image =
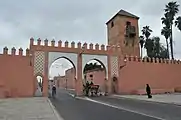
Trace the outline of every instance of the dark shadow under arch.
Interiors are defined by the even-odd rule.
[[[55,61],[60,59],[63,58],[67,60],[72,64],[75,71],[75,76],[77,71],[76,69],[77,69],[72,61],[72,59],[71,61],[68,57],[62,56],[57,58],[51,63],[50,68],[51,66]]]

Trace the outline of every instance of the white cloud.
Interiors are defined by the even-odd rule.
[[[146,25],[149,25],[153,30],[153,36],[160,36],[164,43],[164,37],[161,37],[160,32],[161,26],[161,22],[160,18],[162,17],[164,8],[166,3],[171,0],[140,0],[135,2],[135,0],[128,0],[123,2],[119,0],[113,0],[105,2],[105,0],[90,0],[92,1],[78,0],[74,1],[70,0],[52,0],[54,1],[46,0],[32,0],[30,1],[18,0],[14,1],[10,0],[3,1],[0,1],[0,18],[1,16],[0,25],[0,52],[2,52],[2,48],[5,46],[11,47],[15,46],[16,48],[23,47],[25,50],[29,45],[29,38],[32,37],[46,39],[44,38],[60,40],[66,40],[78,42],[79,41],[86,42],[90,43],[90,42],[103,44],[107,43],[107,34],[105,22],[106,22],[117,12],[121,9],[131,12],[136,15],[140,17],[139,23],[140,23],[139,27],[141,28]],[[175,56],[181,59],[181,41],[180,43],[181,36],[180,32],[174,32],[175,50]],[[177,0],[180,4],[181,4],[181,0]],[[179,10],[181,11],[181,6]],[[181,16],[181,12],[179,13]]]

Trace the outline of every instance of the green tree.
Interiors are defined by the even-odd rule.
[[[149,38],[145,43],[145,47],[147,51],[147,56],[151,58],[168,58],[167,50],[160,42],[160,38],[158,37],[151,37],[153,38]]]
[[[169,59],[169,47],[168,37],[169,39],[171,32],[171,28],[170,30],[169,26],[165,25],[161,31],[161,35],[163,35],[165,37],[167,49],[167,53],[168,55],[167,55]]]
[[[169,58],[167,51],[167,50],[162,44],[160,48],[160,53],[159,58]]]
[[[165,6],[165,15],[164,13],[166,21],[170,22],[168,23],[171,30],[170,39],[170,46],[171,54],[171,58],[174,59],[173,52],[173,36],[172,32],[173,26],[173,22],[177,13],[179,12],[179,8],[178,10],[179,4],[176,2],[172,2],[174,1],[170,2]],[[163,23],[164,23],[163,19],[162,22]]]
[[[101,65],[99,65],[96,63],[92,64],[94,63],[88,63],[90,64],[86,64],[83,71],[85,74],[85,72],[90,70],[99,69],[99,70],[103,69]]]
[[[177,18],[175,22],[175,26],[181,31],[181,16],[177,17]]]
[[[154,46],[153,50],[154,48],[153,55],[156,59],[157,58],[168,58],[168,55],[167,50],[160,42],[160,38],[158,37],[153,37],[152,40],[154,42]]]
[[[161,46],[160,42],[160,38],[158,37],[154,37],[152,38],[153,44],[153,55],[155,58],[159,58],[160,54]]]
[[[142,35],[145,36],[146,40],[150,37],[152,31],[149,26],[144,26],[142,30]]]
[[[144,46],[146,49],[148,56],[152,57],[150,56],[152,56],[152,50],[153,52],[152,48],[153,49],[152,43],[153,43],[151,39],[149,39],[150,36],[152,31],[149,26],[144,26],[142,29],[142,35],[147,39],[143,41],[145,42]]]
[[[139,42],[141,49],[141,59],[142,57],[144,44],[145,43],[144,36],[140,36],[139,38]]]
[[[152,58],[153,56],[154,58],[153,50],[154,52],[154,41],[152,39],[148,38],[145,42],[144,46],[146,50],[148,57]]]

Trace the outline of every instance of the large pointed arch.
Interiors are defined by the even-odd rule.
[[[106,74],[106,78],[108,78],[108,65],[107,56],[103,55],[91,55],[83,54],[82,57],[82,67],[84,68],[87,63],[92,60],[94,60],[98,62],[105,68]],[[83,68],[82,71],[82,79],[84,77],[83,74]]]
[[[49,53],[48,57],[49,55],[48,60],[48,72],[50,69],[50,65],[51,67],[52,63],[59,59],[63,58],[69,61],[73,66],[75,70],[76,75],[74,76],[77,77],[77,54],[73,53],[67,53],[53,52],[49,52]]]

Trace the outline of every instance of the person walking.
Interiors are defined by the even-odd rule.
[[[52,90],[52,97],[54,98],[56,94],[56,87],[57,86],[53,85]]]
[[[146,84],[146,91],[148,98],[152,98],[151,92],[151,88],[150,88],[149,84]]]

